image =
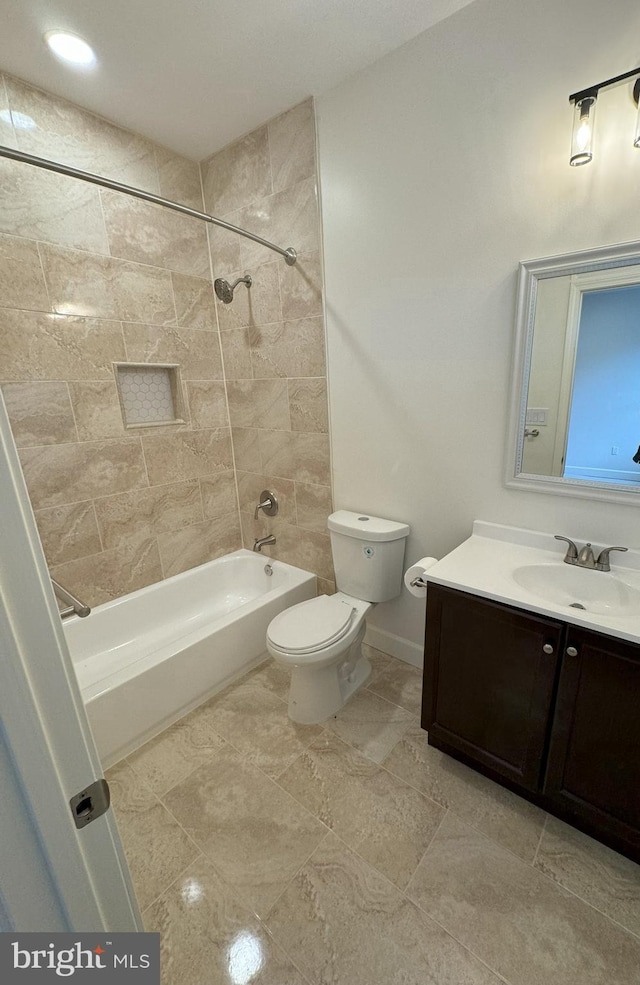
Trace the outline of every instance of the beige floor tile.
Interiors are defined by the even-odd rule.
[[[283,790],[236,752],[224,747],[209,764],[198,768],[164,797],[164,802],[213,863],[219,873],[247,905],[264,914],[326,834],[327,829]]]
[[[201,857],[144,913],[145,929],[161,934],[162,985],[249,985],[304,985],[304,979],[253,914],[238,902],[216,873],[210,862]]]
[[[126,758],[136,772],[159,797],[187,776],[198,766],[208,761],[221,749],[223,742],[211,727],[201,709],[198,708]]]
[[[254,677],[232,686],[210,700],[201,710],[212,728],[271,777],[278,777],[323,730],[320,726],[302,726],[291,721],[288,716],[287,704],[275,694],[264,687]]]
[[[142,910],[161,894],[200,853],[198,849],[149,788],[126,763],[122,763],[107,772],[106,776],[110,786],[115,816],[122,839],[139,905]]]
[[[564,890],[450,813],[445,819],[407,889],[408,895],[443,927],[513,985],[602,985],[609,983],[632,985],[640,984],[640,942],[592,908]]]
[[[368,689],[415,715],[419,715],[421,710],[422,696],[422,671],[402,661],[381,653],[381,656],[386,657],[386,662],[376,662],[376,670],[367,686]],[[367,654],[371,660],[371,655],[380,652],[367,646]]]
[[[406,733],[384,761],[385,767],[415,787],[432,800],[450,809],[465,820],[528,862],[533,861],[544,823],[545,815],[540,809],[442,752],[428,745],[426,732],[415,724]]]
[[[640,866],[579,831],[554,818],[548,817],[535,864],[539,869],[558,883],[584,899],[632,932],[640,936]]]
[[[498,985],[498,979],[462,947],[418,910],[387,880],[330,834],[277,902],[266,921],[276,940],[299,961],[301,969],[311,981],[328,985]]]
[[[282,666],[278,664],[270,657],[270,658],[250,673],[245,679],[253,681],[270,691],[283,700],[288,701],[291,676],[290,672]]]
[[[431,841],[445,813],[444,809],[425,798],[411,787],[384,770],[327,731],[309,747],[279,779],[278,783],[317,816],[350,846],[401,889],[406,885]]]
[[[362,690],[356,694],[338,714],[335,718],[328,721],[326,727],[374,761],[381,762],[388,753],[414,722],[414,717],[406,711],[367,690]]]

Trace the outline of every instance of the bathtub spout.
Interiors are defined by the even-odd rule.
[[[263,546],[275,544],[276,542],[276,537],[273,535],[269,535],[263,538],[259,538],[254,541],[253,550],[255,552],[261,552]]]

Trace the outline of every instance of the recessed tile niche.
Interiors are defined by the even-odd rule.
[[[124,423],[127,428],[149,427],[185,423],[179,365],[175,364],[146,364],[118,363],[114,365],[118,391]]]

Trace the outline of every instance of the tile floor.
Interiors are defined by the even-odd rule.
[[[421,674],[415,669],[368,647],[374,670],[370,682],[337,717],[324,726],[300,727],[287,720],[287,675],[271,662],[262,665],[107,772],[115,809],[147,929],[162,933],[163,985],[497,985],[640,985],[640,868],[427,745],[419,724]]]

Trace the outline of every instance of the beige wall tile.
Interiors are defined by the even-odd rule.
[[[318,316],[323,314],[322,289],[322,273],[320,256],[318,252],[298,254],[296,264],[292,266],[282,263],[278,265],[283,318],[287,320]]]
[[[206,428],[229,427],[229,422],[226,400],[225,385],[223,381],[200,380],[186,383],[192,428]]]
[[[332,496],[330,486],[312,485],[295,482],[295,496],[298,525],[319,532],[327,533],[327,519],[332,511]]]
[[[36,511],[35,516],[43,548],[49,565],[54,565],[99,553],[102,549],[93,503],[89,501]]]
[[[69,390],[78,432],[79,440],[84,441],[119,436],[124,437],[127,433],[124,424],[115,381],[86,381],[69,383]]]
[[[176,532],[161,535],[158,540],[165,577],[169,577],[234,551],[242,546],[237,511],[217,518],[192,525]]]
[[[112,361],[126,358],[121,323],[91,318],[65,316],[7,309],[0,313],[0,347],[2,354],[0,373],[5,380],[24,380],[29,379],[60,380],[113,378]]]
[[[241,258],[240,239],[239,235],[209,223],[207,230],[211,260],[213,278],[230,276],[233,272],[241,268]],[[225,216],[217,216],[232,224],[237,225],[239,215],[233,214]]]
[[[239,471],[237,474],[238,490],[240,510],[252,514],[260,501],[260,493],[266,489],[274,493],[278,502],[278,517],[292,524],[296,524],[296,508],[293,481],[266,475]],[[271,518],[267,517],[261,511],[260,516],[268,523]]]
[[[13,236],[0,235],[0,307],[13,308],[24,308],[49,312],[49,303],[40,259],[36,243]]]
[[[315,120],[312,100],[309,99],[270,121],[268,125],[269,144],[274,191],[280,191],[296,182],[314,175],[316,164],[315,141]]]
[[[140,439],[126,438],[121,440],[87,442],[21,449],[20,454],[23,470],[34,509],[38,509],[83,501],[97,496],[141,487],[147,484]]]
[[[252,203],[271,193],[272,189],[267,126],[263,126],[251,132],[245,137],[221,150],[202,164],[204,196],[207,211],[217,216],[223,216],[230,212]]]
[[[183,157],[163,147],[156,145],[155,152],[159,183],[161,196],[199,211],[203,211],[203,202],[200,178],[200,171],[198,163]]]
[[[223,375],[219,339],[217,334],[191,330],[125,322],[123,326],[127,355],[127,359],[132,362],[179,363],[182,380],[222,379]]]
[[[335,576],[329,535],[305,529],[297,526],[297,540],[294,563],[303,569],[314,572],[317,576],[326,580],[334,580]]]
[[[123,260],[93,255],[43,244],[40,249],[47,286],[53,310],[61,313],[85,315],[160,325],[175,324],[175,308],[169,271]]]
[[[282,320],[278,274],[278,261],[264,264],[251,271],[252,284],[250,288],[240,284],[235,291],[233,300],[229,305],[217,300],[219,330],[224,331],[255,325],[261,325]],[[238,277],[244,276],[244,272],[236,272],[228,277],[232,284]]]
[[[330,595],[335,594],[336,590],[336,585],[334,580],[330,581],[325,579],[317,578],[317,595]]]
[[[25,382],[4,384],[2,390],[15,442],[18,447],[30,445],[43,445],[77,441],[78,437],[76,430],[67,384],[62,382]]]
[[[289,400],[292,426],[292,430],[311,432],[328,432],[328,411],[326,378],[317,379],[288,379]]]
[[[4,146],[17,147],[17,143],[13,126],[11,122],[6,119],[4,115],[0,115],[0,141]],[[10,114],[10,108],[4,78],[0,73],[0,114]]]
[[[172,271],[171,275],[178,326],[188,329],[213,331],[217,330],[217,324],[212,283],[208,280]]]
[[[203,517],[202,506],[198,481],[194,479],[184,482],[170,483],[119,495],[99,498],[94,502],[98,526],[105,549],[123,549],[135,541],[146,540],[200,521]]]
[[[287,384],[282,380],[238,380],[226,382],[229,404],[229,415],[233,427],[254,427],[280,429],[290,429],[290,423]]]
[[[251,357],[251,352],[247,329],[220,332],[220,337],[223,355],[225,376],[227,380],[240,379],[251,379],[253,375]]]
[[[154,145],[143,137],[114,125],[72,103],[34,87],[14,77],[5,76],[11,109],[31,117],[37,126],[27,129],[21,129],[18,138],[20,149],[38,155],[52,158],[68,165],[99,174],[155,193],[159,193]]]
[[[112,256],[140,263],[149,264],[205,278],[209,272],[206,230],[203,223],[164,208],[138,200],[117,192],[102,190],[101,195],[110,250]]]
[[[323,318],[315,317],[249,329],[253,374],[255,378],[270,377],[320,377],[326,375],[324,333]]]
[[[203,508],[205,518],[212,519],[237,511],[238,507],[235,476],[234,471],[229,470],[202,477],[200,481]]]
[[[171,434],[143,436],[142,441],[150,485],[189,479],[232,468],[232,456],[229,429],[213,429]]]
[[[290,246],[303,253],[319,251],[319,222],[315,178],[308,178],[285,190],[262,199],[258,203],[239,210],[234,223],[274,243],[284,249]],[[240,246],[241,262],[237,267],[250,269],[272,258],[272,251],[250,240],[242,238]]]
[[[143,543],[139,542],[123,550],[105,551],[99,554],[54,566],[51,570],[52,577],[88,605],[95,606],[160,581],[163,576],[157,542],[153,539]]]
[[[328,435],[278,431],[259,431],[259,439],[263,472],[312,484],[330,485],[329,449]]]
[[[103,254],[109,253],[98,188],[68,177],[25,166],[21,163],[2,159],[0,163],[0,231],[6,233]]]
[[[254,429],[232,427],[232,434],[235,468],[251,472],[261,472],[260,430]]]

